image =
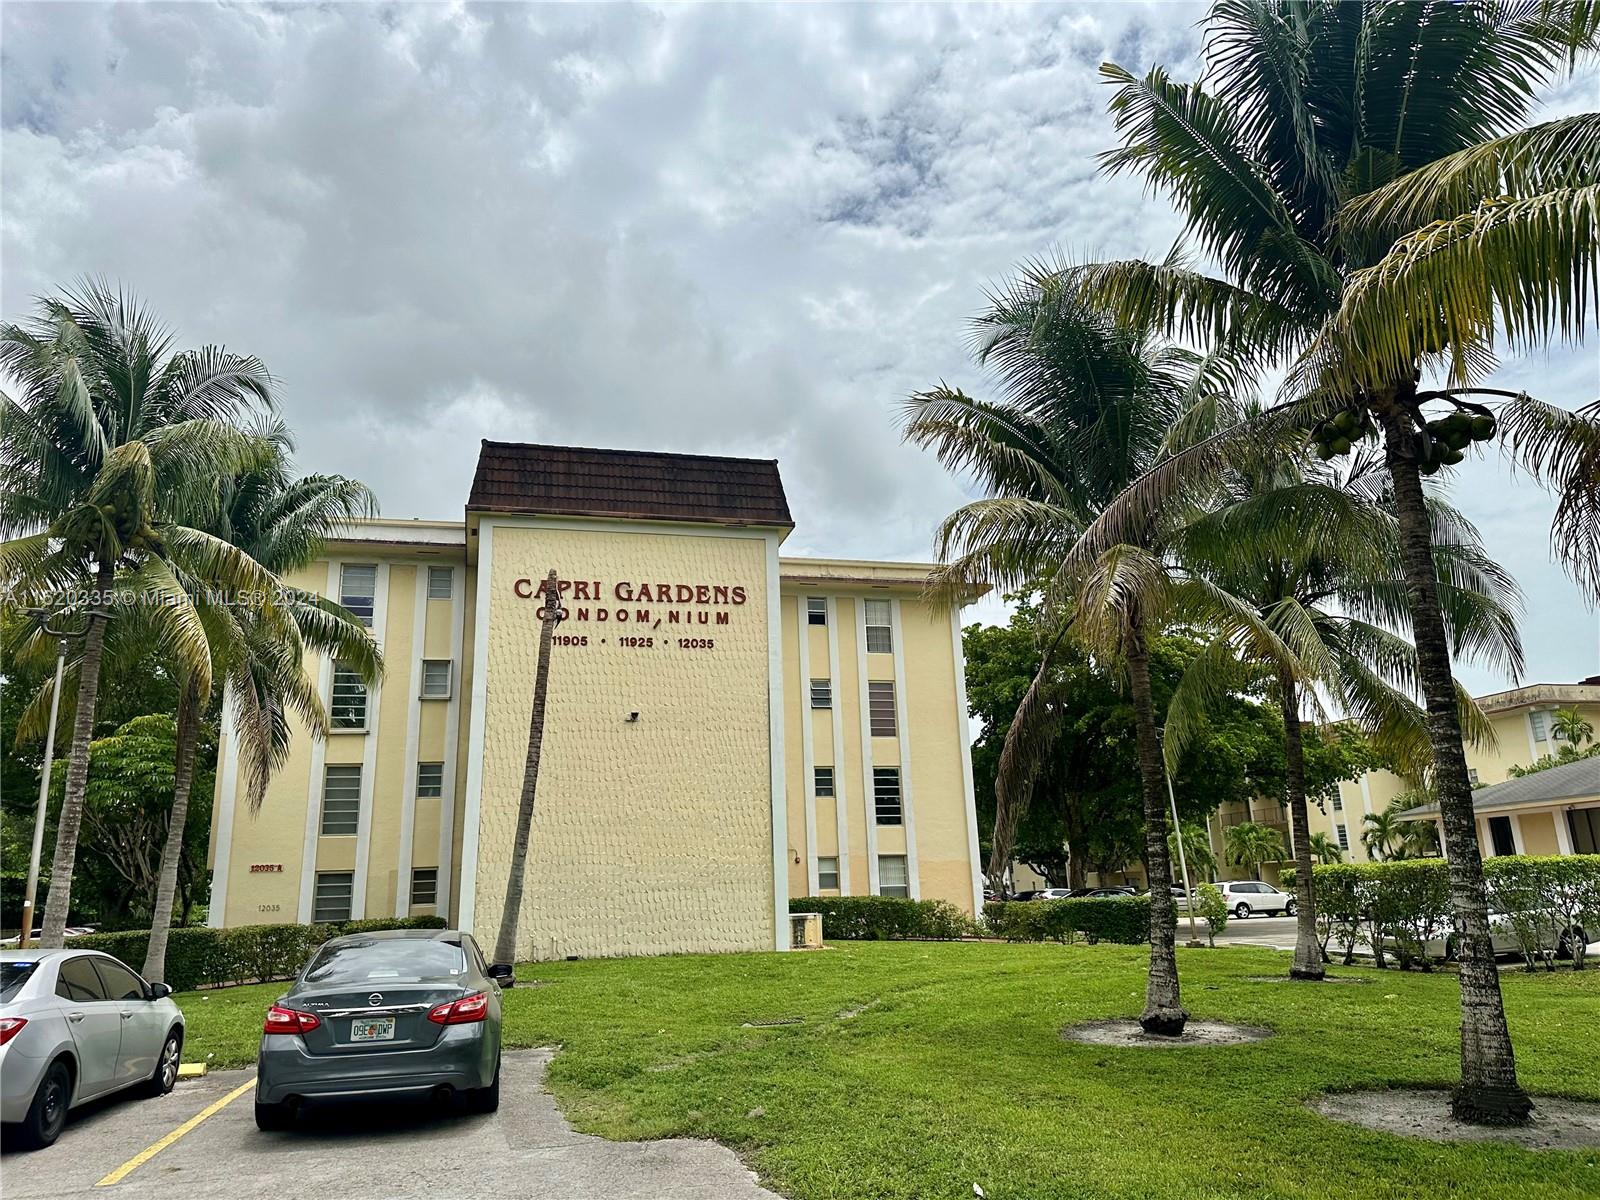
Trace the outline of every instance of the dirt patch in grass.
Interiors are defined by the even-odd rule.
[[[1264,1040],[1272,1036],[1272,1030],[1263,1027],[1202,1020],[1189,1020],[1181,1036],[1171,1037],[1147,1034],[1135,1020],[1117,1020],[1088,1022],[1063,1028],[1061,1034],[1062,1039],[1097,1046],[1149,1048],[1216,1047],[1240,1045]]]
[[[1260,975],[1244,977],[1247,982],[1268,983],[1296,983],[1314,986],[1317,982],[1338,985],[1364,985],[1372,983],[1371,979],[1344,975],[1326,975],[1319,981],[1296,979],[1286,975]]]
[[[1447,1090],[1390,1089],[1326,1094],[1311,1103],[1311,1107],[1326,1117],[1383,1132],[1435,1141],[1506,1141],[1531,1149],[1579,1149],[1600,1147],[1600,1103],[1554,1098],[1536,1098],[1532,1120],[1525,1126],[1493,1127],[1470,1124],[1457,1120],[1450,1112],[1450,1094]]]

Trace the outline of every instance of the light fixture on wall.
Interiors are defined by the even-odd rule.
[[[627,723],[636,723],[639,719],[640,714],[636,711],[631,711],[626,719]]]

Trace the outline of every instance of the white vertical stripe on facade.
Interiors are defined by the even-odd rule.
[[[972,879],[974,914],[980,916],[983,912],[983,879],[978,828],[975,806],[975,791],[970,752],[970,738],[968,705],[965,680],[964,648],[962,642],[959,605],[953,603],[949,608],[956,698],[958,750],[960,754],[967,833]]]
[[[475,928],[475,896],[486,716],[486,699],[489,668],[488,654],[489,602],[492,591],[492,540],[495,522],[482,518],[479,527],[479,539],[474,647],[474,676],[472,689],[465,802],[463,816],[462,868],[459,889],[457,927],[470,932]]]
[[[818,888],[818,874],[816,844],[816,809],[813,719],[810,696],[809,620],[807,598],[802,595],[796,597],[798,616],[798,668],[801,712],[802,782],[804,793],[804,824],[807,895],[816,895]],[[832,698],[831,691],[836,685],[830,679],[830,702],[836,706],[837,698]]]
[[[1557,845],[1557,853],[1563,855],[1569,855],[1574,853],[1571,835],[1569,809],[1564,807],[1557,807],[1552,813]]]
[[[233,712],[231,687],[225,683],[223,692],[219,754],[221,773],[216,818],[216,831],[212,884],[208,905],[207,924],[219,928],[225,923],[231,860],[231,851],[238,782],[236,732]]]
[[[440,801],[440,823],[436,894],[436,914],[446,920],[450,920],[454,821],[460,709],[465,676],[463,657],[466,581],[465,566],[454,566],[452,570],[451,629],[451,653],[455,681],[447,707],[442,790]],[[475,661],[475,677],[479,667]]]
[[[1530,762],[1536,762],[1540,756],[1535,735],[1532,709],[1524,713],[1524,723],[1527,731],[1530,756]]]
[[[297,920],[303,924],[311,921],[317,847],[320,834],[320,813],[326,761],[326,737],[315,737],[312,744],[306,808],[301,877]],[[325,711],[330,708],[333,666],[331,655],[322,654],[318,668],[318,693]],[[328,579],[324,596],[338,601],[340,573],[343,559],[329,558]]]
[[[917,899],[921,897],[912,782],[910,732],[907,716],[907,691],[900,598],[891,599],[891,614],[895,684],[896,719],[901,797],[910,898]]]
[[[1510,823],[1513,840],[1514,850],[1517,855],[1522,855],[1526,854],[1519,815],[1512,813],[1510,817]]]
[[[420,731],[422,667],[428,605],[428,567],[417,565],[412,634],[413,654],[409,696],[407,702],[407,724],[402,783],[402,801],[394,911],[396,918],[409,915],[410,904],[417,780],[417,766]]]
[[[847,791],[843,766],[845,760],[841,706],[836,699],[831,711],[834,787],[833,805],[835,814],[838,877],[840,895],[851,895],[850,885],[846,801]],[[829,675],[836,690],[840,685],[841,676],[837,634],[837,606],[835,597],[829,595],[825,600],[826,609]]]
[[[853,602],[856,610],[856,635],[858,682],[858,710],[859,714],[867,870],[868,881],[867,894],[876,895],[879,890],[879,884],[872,746],[870,727],[866,643],[865,597],[856,597]]]
[[[383,686],[381,677],[368,691],[367,731],[364,735],[361,784],[361,797],[358,822],[351,916],[358,920],[366,917],[366,895],[370,858],[370,842],[376,793],[375,783],[380,715]],[[390,568],[389,563],[378,563],[376,573],[372,634],[380,649],[384,642]]]
[[[769,532],[765,536],[768,621],[768,684],[773,888],[774,948],[781,951],[790,950],[787,886],[787,816],[785,782],[784,712],[782,693],[782,663],[779,549],[779,535]]]

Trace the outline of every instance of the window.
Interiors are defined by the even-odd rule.
[[[95,968],[100,974],[107,998],[118,1001],[147,999],[144,982],[123,964],[106,959],[98,958],[92,960]]]
[[[331,701],[329,715],[332,728],[337,729],[362,730],[366,728],[368,697],[366,685],[356,671],[337,662],[334,666]]]
[[[810,701],[812,709],[831,709],[832,705],[831,688],[831,681],[827,679],[811,679],[810,684]]]
[[[895,737],[897,730],[896,720],[895,687],[894,681],[868,681],[870,733],[872,737]]]
[[[429,566],[428,572],[427,599],[432,600],[440,599],[447,600],[453,599],[453,571],[451,567]]]
[[[315,879],[312,920],[319,923],[350,920],[352,915],[353,874],[349,872],[317,873]]]
[[[451,693],[452,671],[452,660],[423,660],[423,665],[421,698],[449,698]]]
[[[818,767],[814,768],[814,795],[818,797],[834,797],[835,791],[834,768],[830,766],[826,767]]]
[[[1528,715],[1533,736],[1536,741],[1548,741],[1550,736],[1550,714],[1546,711],[1533,711]]]
[[[1345,824],[1341,823],[1336,826],[1337,841],[1341,850],[1348,850],[1350,845],[1348,831]]]
[[[879,894],[883,896],[909,897],[909,879],[906,856],[900,855],[880,855],[878,859],[879,875]]]
[[[341,567],[340,586],[340,603],[367,626],[372,626],[374,617],[377,567],[373,565],[356,565],[346,564]]]
[[[873,772],[876,821],[877,825],[896,826],[903,824],[900,772],[898,767],[874,767]]]
[[[1570,828],[1573,854],[1600,854],[1600,808],[1571,809],[1567,815]]]
[[[437,868],[419,868],[412,871],[410,903],[414,906],[432,906],[436,904],[437,892]]]
[[[56,990],[58,996],[73,1002],[92,1002],[108,999],[104,986],[89,956],[79,956],[65,960],[59,969]]]
[[[1469,782],[1474,787],[1478,786],[1480,781],[1478,769],[1468,768]]]
[[[864,604],[864,617],[866,632],[866,649],[868,653],[892,653],[893,647],[891,621],[891,603],[885,600],[866,600]]]
[[[1343,805],[1342,794],[1336,787],[1333,796],[1333,812],[1343,812]]]
[[[443,763],[417,763],[417,778],[416,797],[421,798],[441,798],[443,786]]]
[[[808,597],[806,601],[808,625],[825,626],[827,622],[827,603],[824,597]]]
[[[348,836],[357,834],[359,821],[362,766],[358,765],[326,765],[325,770],[324,792],[320,833],[325,836]]]
[[[1487,819],[1494,856],[1515,855],[1515,842],[1511,818],[1506,816],[1493,816]]]
[[[838,857],[833,857],[818,857],[817,862],[818,886],[819,890],[839,890],[839,880]]]

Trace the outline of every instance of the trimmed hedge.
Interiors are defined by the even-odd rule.
[[[789,904],[790,913],[821,913],[824,940],[886,940],[909,939],[954,940],[976,933],[973,921],[963,911],[947,901],[874,896],[791,897]]]
[[[266,982],[294,977],[317,948],[331,938],[345,934],[388,929],[443,928],[447,923],[436,915],[401,918],[380,918],[311,925],[289,924],[250,925],[221,929],[194,926],[174,928],[169,932],[165,975],[167,984],[180,991],[211,985],[242,982]],[[148,948],[149,929],[88,934],[65,940],[68,948],[98,950],[113,955],[137,970],[141,968]]]
[[[1133,945],[1148,942],[1150,926],[1150,902],[1148,896],[1130,896],[1123,898],[1087,897],[1052,900],[1018,901],[990,901],[983,906],[988,929],[995,935],[1014,942],[1034,942],[1045,941],[1072,942],[1079,933],[1090,939]]]
[[[1447,862],[1439,857],[1378,863],[1317,865],[1313,874],[1318,921],[1325,940],[1344,945],[1347,963],[1359,938],[1373,946],[1376,965],[1384,966],[1388,946],[1403,969],[1415,965],[1431,969],[1426,942],[1446,939],[1455,931]],[[1528,965],[1540,963],[1554,970],[1555,943],[1563,931],[1581,926],[1592,940],[1600,931],[1600,855],[1496,856],[1483,861],[1490,911],[1504,913]],[[1572,947],[1574,969],[1583,969],[1584,949],[1581,940]]]

